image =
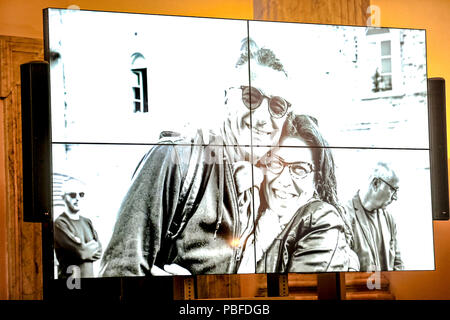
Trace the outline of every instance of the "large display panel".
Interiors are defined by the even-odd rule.
[[[55,278],[80,277],[126,277],[159,275],[258,273],[417,270],[434,270],[434,258],[430,177],[425,30],[415,30],[216,19],[54,9],[47,9],[46,13],[46,46],[50,64],[52,129],[54,264]]]

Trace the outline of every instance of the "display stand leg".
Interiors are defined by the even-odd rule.
[[[173,284],[174,300],[192,300],[196,299],[196,295],[195,284],[196,282],[194,276],[174,276],[173,279]]]
[[[338,273],[321,273],[317,275],[317,279],[318,299],[321,300],[346,300],[345,274],[337,272]]]
[[[289,295],[288,276],[287,274],[267,274],[267,296],[270,297],[284,297]]]

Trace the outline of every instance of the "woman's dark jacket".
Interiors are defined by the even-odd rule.
[[[344,223],[336,208],[325,202],[319,200],[315,200],[300,208],[283,230],[266,251],[263,257],[257,264],[257,273],[274,273],[297,272],[306,273],[319,272],[348,271],[350,264],[350,254],[344,231]]]

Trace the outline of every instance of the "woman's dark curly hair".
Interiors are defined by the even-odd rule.
[[[297,115],[292,112],[288,114],[282,129],[280,141],[289,137],[297,137],[303,139],[312,150],[314,170],[314,178],[317,195],[319,199],[332,205],[341,212],[342,209],[339,203],[337,195],[337,184],[335,174],[335,166],[332,153],[327,142],[320,132],[316,118],[306,115]]]

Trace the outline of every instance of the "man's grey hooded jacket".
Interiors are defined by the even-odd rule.
[[[186,141],[180,140],[176,141],[170,140],[153,147],[144,158],[121,205],[112,237],[103,257],[101,267],[101,276],[136,276],[149,275],[153,265],[163,268],[165,264],[175,263],[195,274],[211,274],[236,273],[241,248],[234,246],[234,240],[240,234],[239,213],[232,166],[225,154],[223,144],[211,136],[209,145],[204,145],[202,137],[200,133],[196,138]]]

